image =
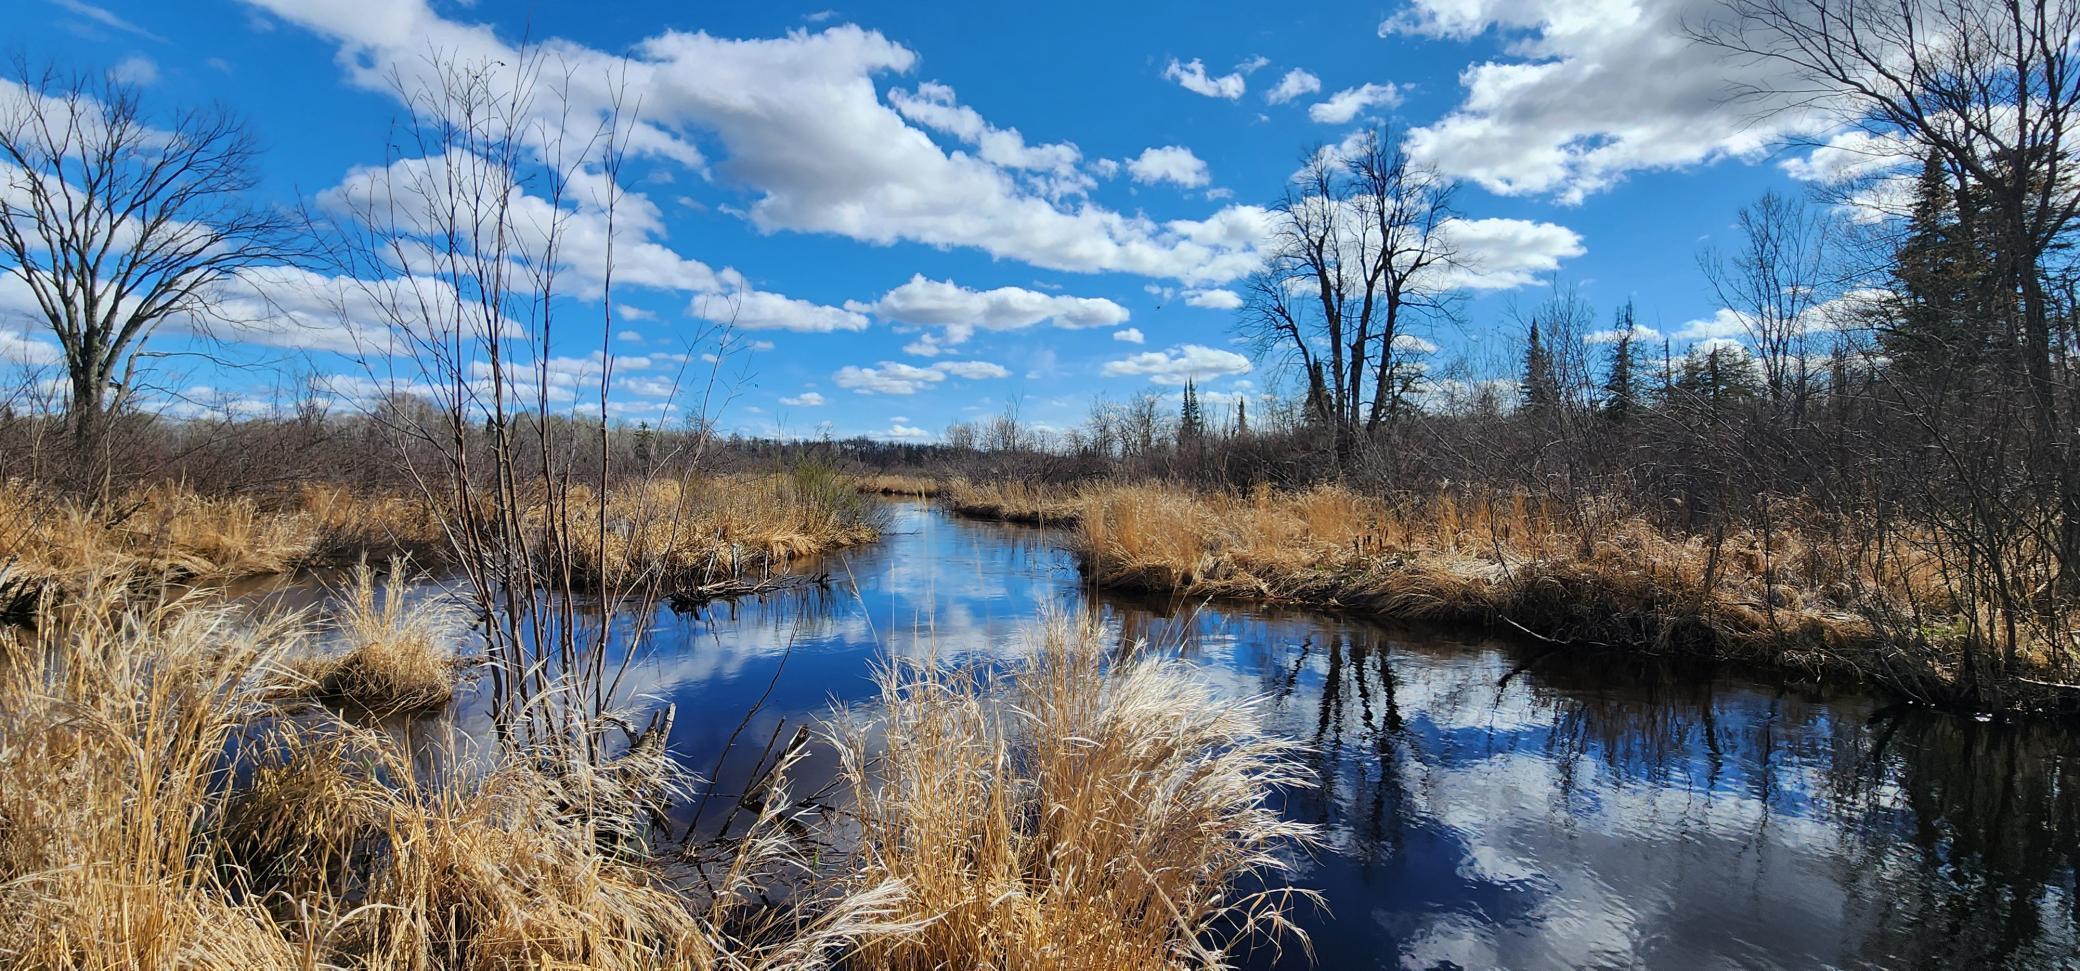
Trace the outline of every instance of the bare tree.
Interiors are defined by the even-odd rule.
[[[1262,352],[1283,354],[1298,365],[1305,380],[1307,405],[1316,419],[1332,429],[1339,462],[1347,465],[1358,440],[1378,430],[1390,415],[1405,369],[1397,367],[1398,342],[1418,313],[1441,309],[1450,291],[1443,271],[1456,263],[1456,253],[1442,230],[1451,217],[1452,184],[1435,172],[1413,163],[1388,135],[1368,131],[1352,150],[1323,149],[1312,152],[1275,211],[1274,241],[1265,266],[1251,282],[1246,315]]]
[[[1810,330],[1817,325],[1812,311],[1829,297],[1829,224],[1824,212],[1797,199],[1771,191],[1740,211],[1736,222],[1741,234],[1735,252],[1706,249],[1698,259],[1721,304],[1736,316],[1752,342],[1761,362],[1768,405],[1795,421],[1802,421],[1812,392]]]
[[[1692,31],[1704,43],[1781,67],[1783,80],[1769,88],[1745,92],[1778,105],[1836,110],[1851,126],[1903,145],[1903,155],[1937,158],[1959,192],[1980,196],[1991,231],[1970,227],[1991,244],[1994,274],[2004,293],[1987,320],[2014,346],[2012,385],[2023,390],[2033,439],[2027,462],[2057,493],[2052,502],[2063,519],[2056,542],[2066,585],[2080,584],[2080,461],[2075,460],[2075,423],[2063,414],[2058,379],[2063,351],[2054,335],[2054,287],[2047,285],[2047,257],[2069,243],[2080,214],[2073,137],[2080,110],[2080,4],[2059,0],[1726,0],[1722,14]]]
[[[133,87],[96,75],[65,75],[16,62],[14,84],[0,83],[0,160],[6,168],[0,190],[0,273],[21,278],[62,350],[72,445],[105,487],[108,418],[133,400],[143,348],[164,323],[183,319],[203,327],[225,285],[247,268],[291,259],[296,223],[285,211],[256,204],[248,198],[256,182],[257,146],[240,119],[219,108],[183,110],[153,125]]]

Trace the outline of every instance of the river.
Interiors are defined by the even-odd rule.
[[[1259,968],[2072,966],[2080,952],[2080,748],[2069,728],[1977,722],[1702,668],[1313,614],[1120,598],[1087,590],[1054,532],[960,520],[927,503],[894,501],[883,541],[828,561],[832,586],[649,619],[647,652],[630,676],[640,695],[679,706],[670,748],[702,775],[739,780],[775,733],[824,718],[835,704],[871,702],[873,663],[894,654],[984,660],[1015,657],[1021,632],[1045,609],[1099,610],[1116,630],[1192,660],[1222,693],[1266,697],[1274,729],[1307,742],[1320,787],[1288,795],[1284,811],[1324,827],[1327,847],[1300,862],[1297,882],[1324,892],[1328,909],[1297,914],[1314,939],[1315,965],[1296,949],[1250,956]],[[811,762],[803,788],[829,768]]]

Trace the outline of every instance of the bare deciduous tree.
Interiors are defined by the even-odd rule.
[[[1452,185],[1440,175],[1411,161],[1389,135],[1368,131],[1352,150],[1321,149],[1312,153],[1276,209],[1273,243],[1264,269],[1251,281],[1247,317],[1262,350],[1287,355],[1302,370],[1308,405],[1317,420],[1333,429],[1338,460],[1347,465],[1357,441],[1381,428],[1404,381],[1396,339],[1405,335],[1415,314],[1442,309],[1450,291],[1443,273],[1458,258],[1443,228],[1452,216]]]
[[[105,480],[107,419],[133,399],[142,349],[163,323],[184,319],[204,327],[224,285],[249,267],[282,262],[293,255],[296,222],[285,211],[253,203],[257,146],[239,118],[219,108],[184,110],[154,125],[134,88],[103,77],[36,72],[18,61],[13,83],[0,83],[0,273],[21,279],[62,350],[72,442],[86,470]]]

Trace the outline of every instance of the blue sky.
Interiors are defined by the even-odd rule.
[[[317,198],[392,158],[387,146],[402,104],[380,79],[438,52],[492,58],[528,39],[553,45],[580,75],[626,63],[653,138],[631,154],[621,188],[653,217],[618,237],[655,272],[627,272],[613,302],[643,316],[616,320],[616,353],[652,366],[621,369],[626,417],[653,406],[668,360],[726,302],[739,321],[721,426],[753,433],[934,436],[951,420],[993,414],[1015,399],[1026,419],[1059,427],[1078,422],[1095,394],[1174,393],[1186,374],[1214,393],[1276,389],[1279,375],[1238,346],[1232,308],[1262,214],[1307,149],[1382,124],[1405,136],[1415,157],[1460,181],[1467,291],[1461,321],[1429,328],[1440,358],[1506,374],[1517,337],[1510,308],[1541,300],[1550,281],[1575,284],[1603,316],[1624,300],[1677,345],[1720,334],[1707,324],[1717,310],[1695,258],[1757,194],[1829,167],[1823,122],[1726,103],[1727,85],[1757,67],[1722,63],[1682,42],[1680,22],[1709,9],[1706,0],[1393,0],[1388,5],[1216,3],[888,4],[793,8],[761,3],[456,3],[439,0],[271,0],[165,3],[16,0],[7,15],[10,37],[31,59],[120,72],[159,107],[217,101],[241,113],[267,146],[264,193],[283,202]],[[219,358],[166,379],[194,398],[267,397],[305,371],[350,374],[356,366],[313,338],[230,342]],[[599,345],[596,310],[556,351],[578,358]]]

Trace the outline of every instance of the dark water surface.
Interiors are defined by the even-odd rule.
[[[647,653],[629,674],[640,694],[679,705],[671,749],[703,775],[740,780],[770,737],[824,717],[835,703],[870,701],[872,663],[891,655],[980,659],[1015,657],[1021,632],[1045,608],[1100,610],[1118,631],[1192,658],[1224,693],[1267,696],[1275,728],[1312,744],[1320,788],[1288,797],[1289,813],[1324,826],[1329,847],[1302,863],[1299,882],[1325,892],[1330,912],[1302,912],[1322,967],[2074,967],[2080,948],[2080,748],[2070,730],[1973,722],[1728,675],[1315,615],[1127,600],[1086,591],[1054,533],[958,520],[924,503],[891,503],[892,527],[881,543],[831,561],[833,587],[652,619]],[[1257,955],[1257,967],[1309,967],[1304,955]],[[737,745],[714,771],[733,732]]]

